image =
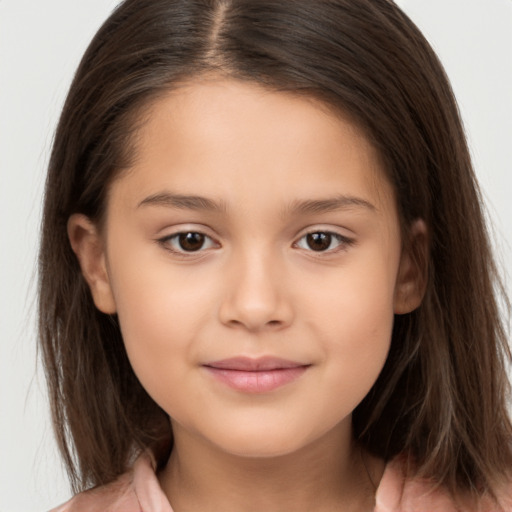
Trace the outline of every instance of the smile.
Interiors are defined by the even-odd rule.
[[[254,359],[242,357],[236,357],[206,364],[202,366],[217,380],[238,391],[248,393],[263,393],[272,391],[296,380],[311,366],[309,365],[277,358],[269,357]]]

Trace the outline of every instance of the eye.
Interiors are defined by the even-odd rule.
[[[185,232],[176,233],[170,236],[167,236],[159,240],[160,243],[174,252],[181,253],[189,253],[196,252],[213,247],[217,245],[211,238],[203,233],[191,231]]]
[[[327,252],[339,250],[353,244],[353,240],[343,236],[337,233],[325,231],[310,232],[300,238],[296,245],[299,248],[316,252]]]

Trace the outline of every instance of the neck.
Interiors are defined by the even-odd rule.
[[[280,511],[284,510],[325,512],[337,510],[367,512],[373,510],[376,485],[383,473],[383,463],[362,453],[360,447],[353,442],[350,427],[341,425],[318,440],[290,454],[261,458],[240,456],[227,453],[202,438],[198,438],[182,429],[179,425],[173,425],[174,447],[167,465],[159,476],[161,485],[175,512],[190,511],[208,512],[221,510],[225,512]]]

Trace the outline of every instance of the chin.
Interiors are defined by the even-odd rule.
[[[289,429],[280,431],[277,428],[271,429],[267,427],[265,429],[259,430],[254,429],[236,432],[231,431],[219,439],[212,440],[217,446],[221,450],[234,456],[249,458],[273,458],[285,456],[298,451],[312,441],[299,432],[291,432]]]

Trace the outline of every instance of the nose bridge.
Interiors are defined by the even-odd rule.
[[[286,292],[285,274],[282,263],[277,253],[267,246],[252,243],[249,248],[234,250],[226,272],[226,292],[221,307],[221,320],[226,324],[242,326],[250,330],[257,330],[272,327],[281,327],[286,325],[291,321],[292,313],[291,304]]]

